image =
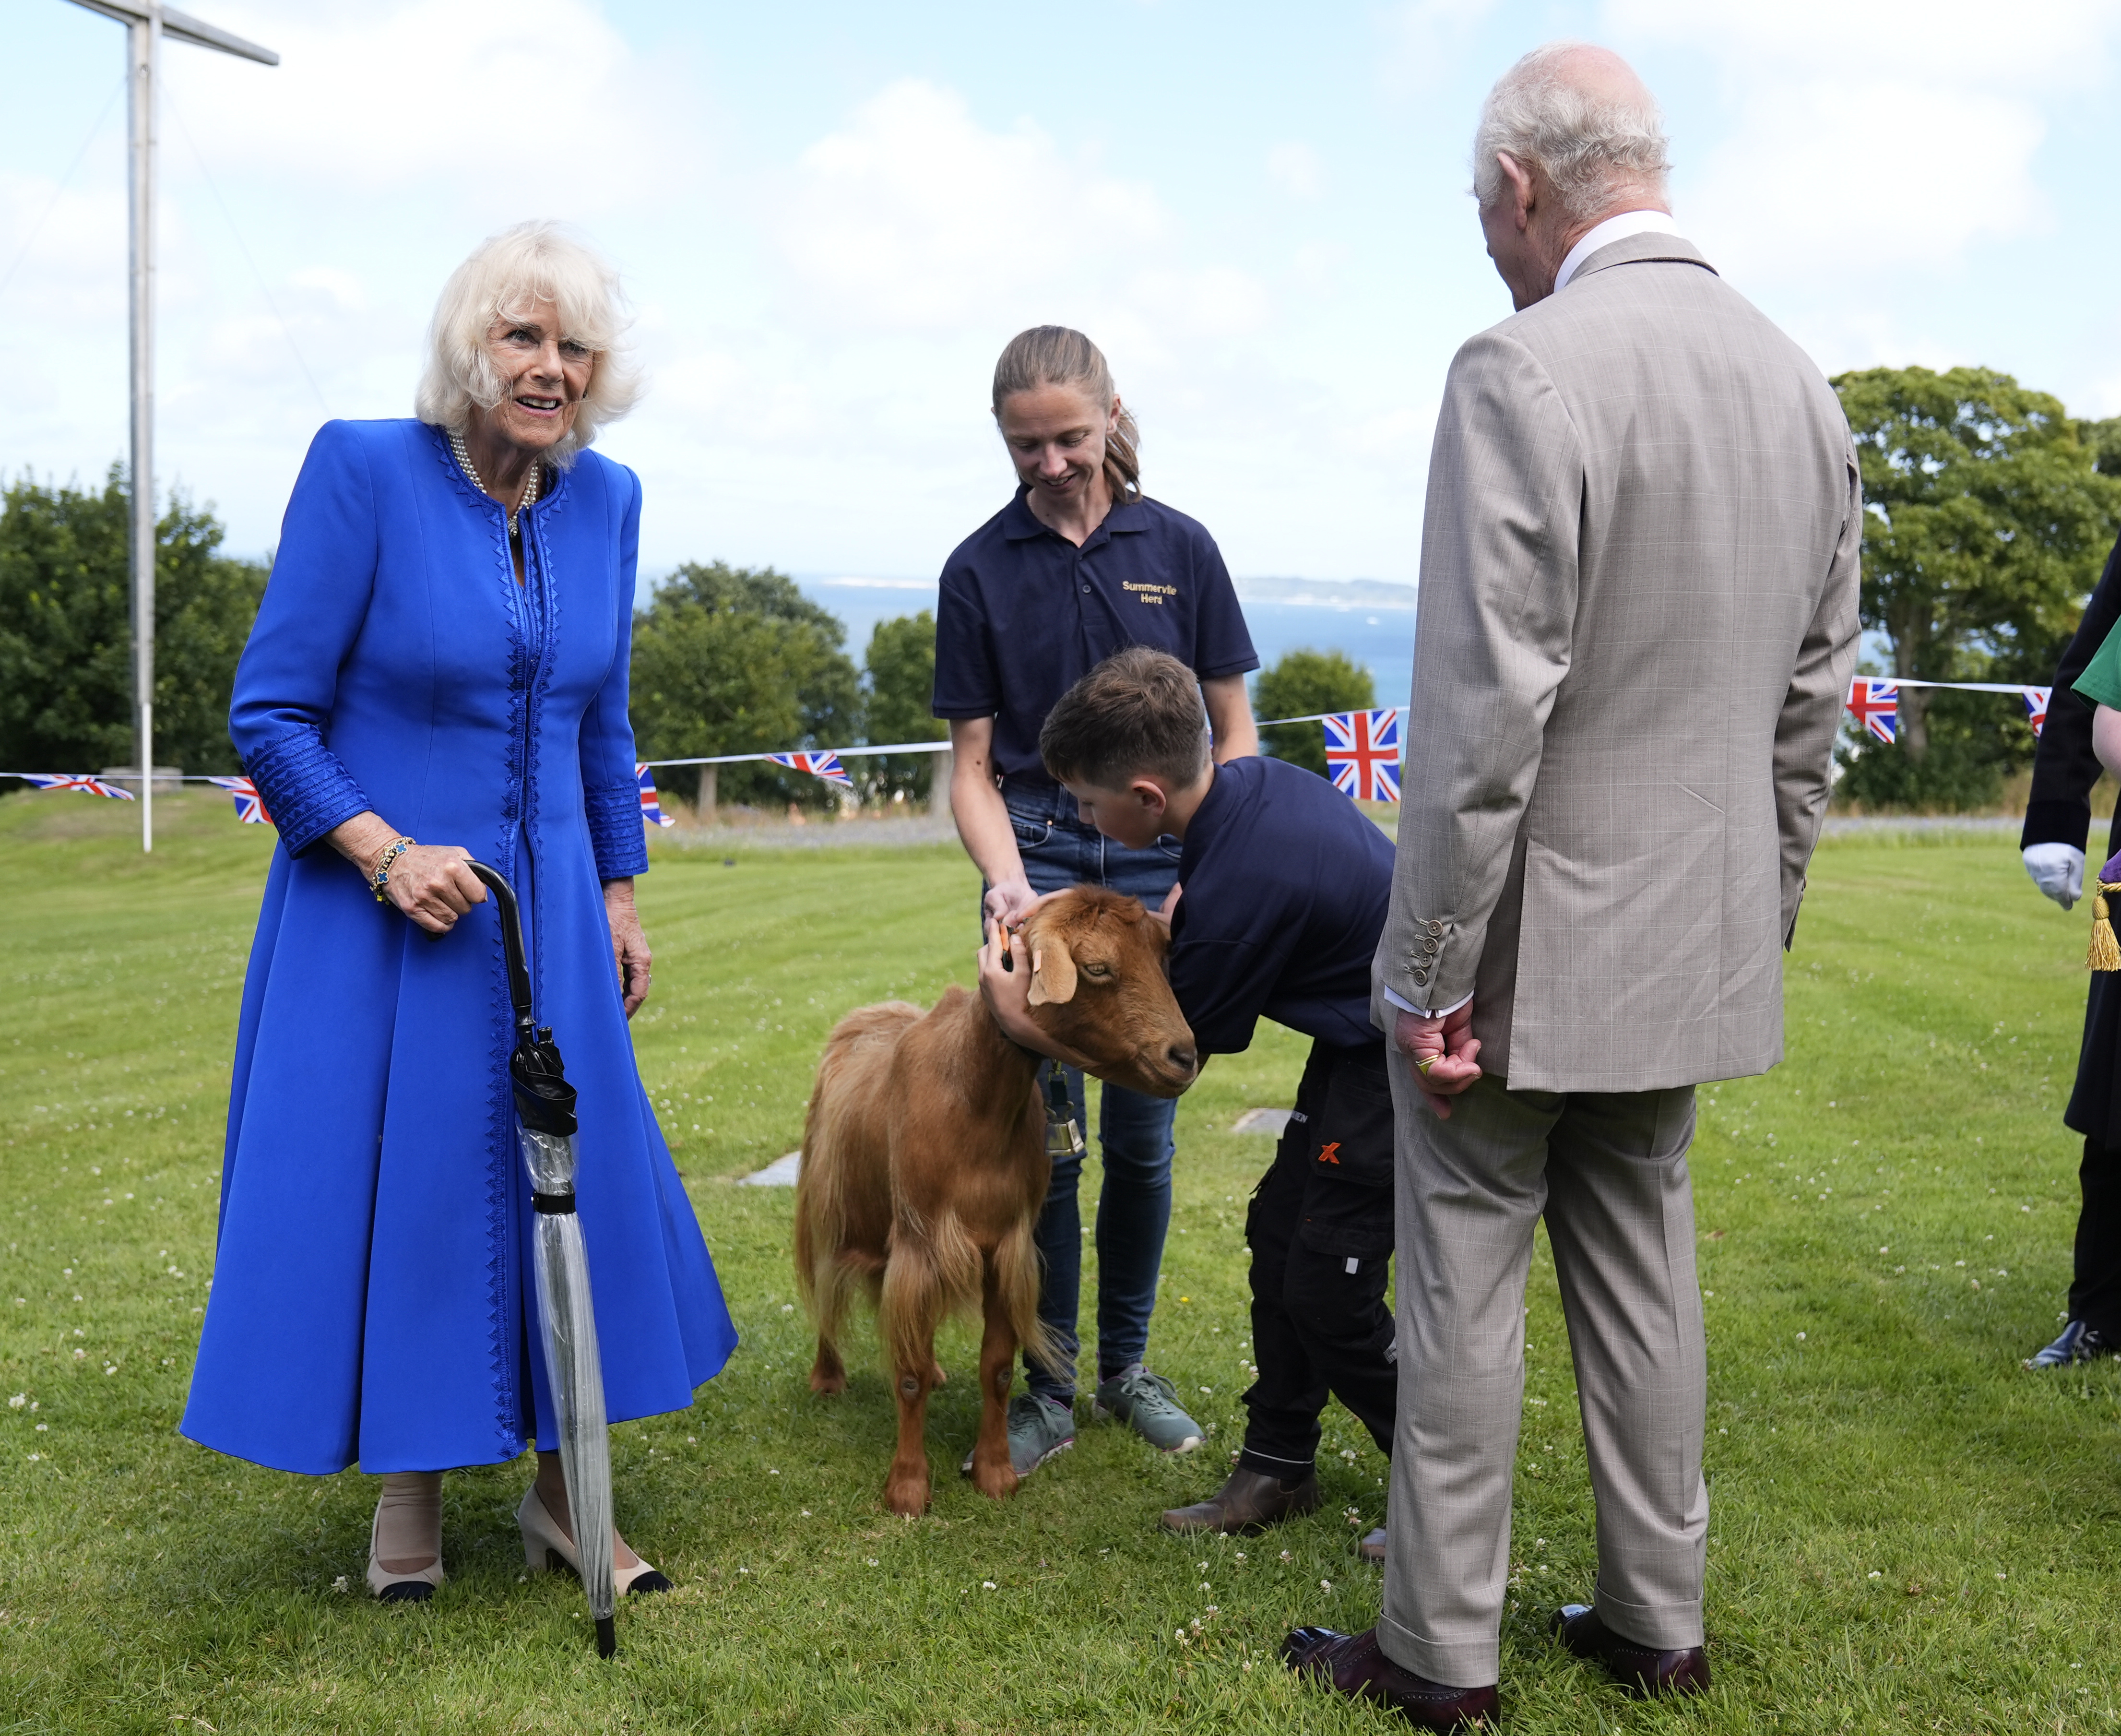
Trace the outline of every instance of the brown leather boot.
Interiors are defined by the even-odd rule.
[[[1317,1510],[1322,1498],[1315,1472],[1308,1472],[1296,1482],[1284,1482],[1270,1475],[1241,1467],[1233,1471],[1224,1486],[1208,1500],[1187,1507],[1164,1511],[1160,1520],[1163,1528],[1177,1533],[1218,1532],[1227,1534],[1251,1535],[1284,1519]]]

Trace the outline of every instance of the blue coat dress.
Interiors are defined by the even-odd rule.
[[[328,423],[314,441],[292,494],[273,571],[235,679],[231,735],[279,828],[240,1010],[225,1157],[217,1267],[182,1432],[210,1448],[292,1472],[431,1470],[505,1461],[553,1440],[528,1250],[531,1216],[505,1064],[513,1039],[499,928],[491,901],[432,942],[323,841],[332,828],[367,809],[422,842],[464,845],[524,893],[538,1020],[552,1026],[580,1096],[579,1191],[609,1413],[614,1421],[684,1408],[736,1342],[708,1252],[637,1075],[599,885],[647,867],[627,705],[641,488],[631,471],[589,451],[524,516],[526,583],[515,582],[501,509],[468,483],[441,432],[414,421]]]

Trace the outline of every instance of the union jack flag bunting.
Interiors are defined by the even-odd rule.
[[[2039,737],[2043,730],[2052,690],[2048,688],[2030,687],[2021,690],[2029,715],[2029,722],[2036,738]]]
[[[1882,744],[1893,744],[1896,740],[1897,687],[1894,681],[1858,679],[1852,683],[1846,707],[1858,726]]]
[[[273,824],[261,795],[252,781],[246,777],[212,777],[206,781],[231,792],[238,820],[243,824]]]
[[[641,814],[644,823],[663,827],[672,827],[677,824],[674,819],[664,814],[660,808],[659,795],[649,765],[639,763],[636,766]]]
[[[44,790],[54,791],[74,791],[117,800],[131,800],[135,799],[133,793],[124,788],[85,774],[19,774],[28,782]]]
[[[1335,786],[1356,800],[1396,801],[1400,799],[1399,768],[1401,740],[1398,709],[1385,708],[1326,716],[1323,719],[1326,760]]]
[[[785,753],[765,755],[768,760],[789,768],[805,772],[851,790],[855,787],[852,779],[846,773],[837,753],[829,751],[813,752]]]

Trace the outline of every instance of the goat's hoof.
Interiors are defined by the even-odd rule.
[[[939,1361],[932,1365],[930,1377],[931,1386],[939,1388],[946,1384],[948,1376]]]
[[[884,1504],[888,1510],[902,1517],[911,1519],[923,1516],[930,1508],[931,1496],[930,1486],[925,1477],[918,1480],[894,1478],[888,1482],[884,1491]]]
[[[815,1393],[830,1395],[843,1393],[848,1383],[844,1370],[829,1370],[821,1368],[813,1368],[809,1377],[810,1389]]]
[[[972,1482],[981,1493],[996,1500],[1008,1499],[1017,1491],[1021,1482],[1005,1454],[996,1462],[990,1463],[976,1461],[972,1468]]]

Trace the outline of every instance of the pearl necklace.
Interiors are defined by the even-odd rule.
[[[534,460],[524,486],[523,492],[515,511],[506,513],[507,532],[511,540],[518,537],[520,516],[534,504],[539,497],[543,463]],[[482,494],[487,492],[470,457],[464,434],[459,431],[451,431],[449,436],[454,455],[472,485]]]

